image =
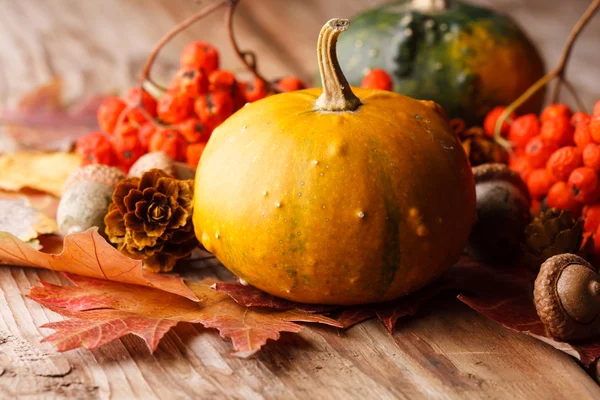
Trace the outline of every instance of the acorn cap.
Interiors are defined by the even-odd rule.
[[[73,185],[83,180],[99,182],[114,188],[125,176],[118,168],[100,164],[92,164],[80,168],[74,171],[66,180],[63,187],[63,193]]]
[[[600,277],[590,263],[575,254],[560,254],[550,258],[543,263],[535,281],[534,292],[534,299],[537,312],[547,331],[550,336],[561,341],[586,339],[600,334],[600,318],[596,318],[600,312]]]

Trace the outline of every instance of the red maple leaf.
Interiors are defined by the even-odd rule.
[[[52,310],[70,318],[64,321],[54,322],[42,326],[56,331],[43,340],[55,344],[61,352],[82,346],[92,349],[130,333],[140,336],[153,352],[165,333],[179,322],[200,323],[205,327],[217,329],[222,337],[232,339],[236,357],[247,357],[258,351],[269,339],[278,340],[281,332],[298,333],[303,327],[294,322],[314,322],[340,327],[339,323],[332,319],[321,315],[305,313],[293,310],[281,311],[262,309],[252,309],[239,305],[228,296],[211,289],[217,281],[210,279],[189,283],[190,288],[201,301],[193,302],[183,297],[153,289],[74,275],[64,274],[77,285],[64,287],[45,283],[40,287],[32,287],[29,297]]]

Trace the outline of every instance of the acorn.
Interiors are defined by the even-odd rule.
[[[526,185],[519,175],[503,164],[491,163],[493,164],[485,164],[472,168],[476,184],[476,205],[477,221],[474,226],[465,250],[477,260],[491,264],[499,264],[506,263],[512,260],[518,255],[525,228],[530,220],[530,207],[531,199]]]
[[[184,163],[174,161],[164,152],[157,151],[148,153],[139,158],[132,166],[129,171],[128,177],[138,177],[152,169],[159,169],[176,178],[182,180],[194,179],[195,175],[195,170]]]
[[[586,339],[600,335],[600,277],[591,264],[581,257],[574,254],[560,254],[549,258],[542,264],[534,286],[534,298],[536,310],[538,315],[545,326],[547,334],[553,338],[561,341]]]
[[[84,231],[92,227],[98,227],[100,232],[104,232],[104,217],[112,200],[112,194],[118,182],[125,178],[122,172],[117,168],[98,164],[81,167],[70,175],[65,182],[62,196],[57,209],[57,221],[59,233],[65,235]]]

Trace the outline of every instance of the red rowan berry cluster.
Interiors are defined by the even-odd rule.
[[[147,91],[136,88],[131,89],[123,98],[113,97],[106,99],[98,109],[97,118],[101,132],[93,132],[79,139],[75,150],[82,158],[84,165],[99,163],[118,167],[127,172],[136,160],[147,152],[162,151],[176,161],[187,162],[191,167],[196,167],[207,142],[215,128],[246,103],[257,101],[269,95],[269,88],[265,82],[257,78],[250,82],[241,81],[230,71],[219,68],[219,50],[206,42],[192,42],[185,47],[180,56],[180,67],[165,92],[157,100]],[[281,91],[302,90],[306,86],[297,77],[285,77],[275,83]]]

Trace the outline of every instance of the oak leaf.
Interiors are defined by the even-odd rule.
[[[167,331],[179,322],[199,323],[205,327],[217,329],[222,337],[232,340],[236,356],[247,357],[257,352],[269,339],[278,340],[281,332],[298,333],[303,327],[293,322],[314,322],[340,327],[336,321],[325,316],[305,313],[293,310],[281,311],[262,309],[252,309],[239,305],[228,296],[211,289],[218,282],[211,278],[195,282],[190,282],[189,286],[201,302],[194,302],[179,296],[148,288],[141,288],[131,285],[68,274],[64,274],[77,286],[58,286],[48,283],[32,288],[29,297],[37,302],[71,319],[50,323],[42,326],[56,331],[43,340],[52,343],[62,352],[82,346],[93,349],[129,333],[139,336],[145,341],[151,351],[155,350],[160,340]]]
[[[18,191],[25,188],[33,189],[51,194],[57,197],[61,196],[63,185],[68,176],[81,165],[81,160],[76,154],[60,152],[52,153],[30,152],[18,152],[0,156],[0,189],[12,191]]]
[[[15,109],[0,110],[0,154],[22,150],[65,151],[70,149],[77,138],[91,131],[99,130],[96,117],[98,107],[107,97],[100,95],[87,98],[72,105],[64,105],[61,79],[55,78],[52,81],[35,89],[21,98]]]
[[[197,300],[196,296],[186,285],[182,278],[173,275],[157,274],[144,270],[142,261],[132,259],[125,256],[115,249],[98,233],[97,228],[93,228],[84,232],[66,235],[61,254],[50,254],[38,251],[9,233],[0,231],[0,264],[43,268],[57,271],[73,273],[89,277],[109,280],[156,288],[188,298],[192,300]]]

